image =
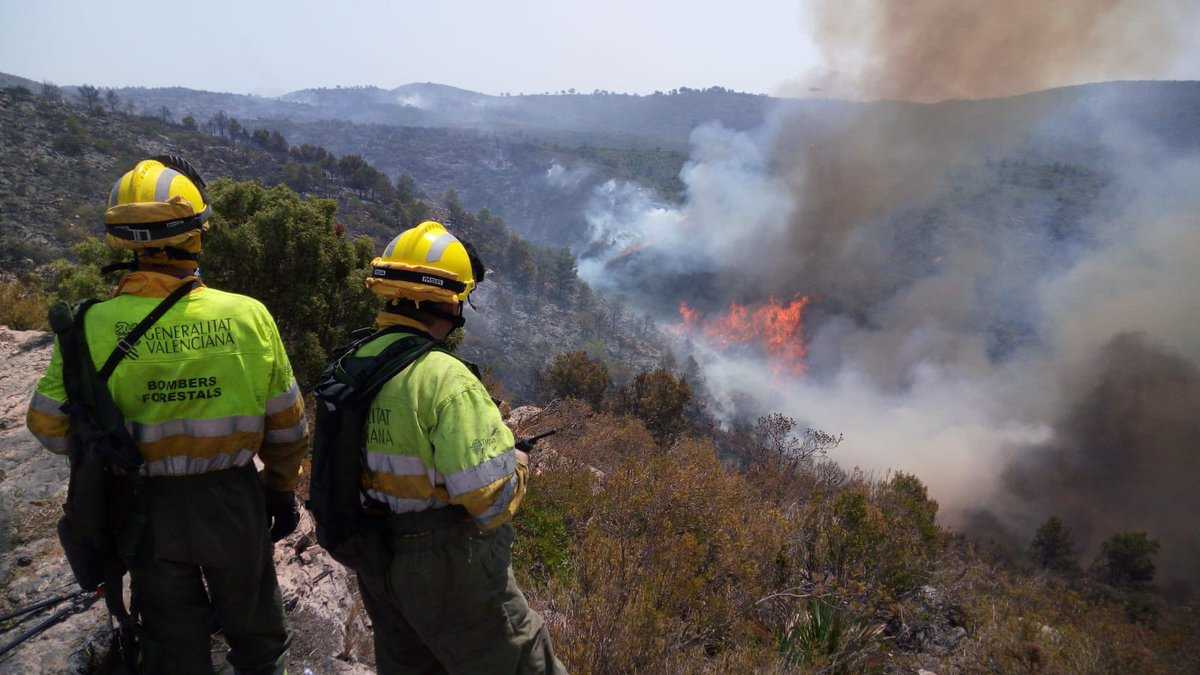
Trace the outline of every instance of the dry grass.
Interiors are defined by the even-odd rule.
[[[46,298],[35,285],[18,281],[0,281],[0,324],[16,330],[48,330],[48,306]]]
[[[584,403],[564,402],[523,425],[522,434],[563,427],[534,458],[536,477],[519,518],[515,565],[532,603],[545,613],[558,651],[573,673],[910,672],[922,667],[939,672],[1185,672],[1196,667],[1198,626],[1191,613],[1166,612],[1156,628],[1131,623],[1121,601],[1050,576],[1032,574],[989,560],[959,538],[944,534],[934,523],[937,507],[916,477],[897,473],[877,479],[842,473],[818,462],[800,468],[766,464],[739,471],[723,468],[710,440],[687,438],[663,446],[636,419],[592,412]]]

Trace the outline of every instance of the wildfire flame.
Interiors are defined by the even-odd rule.
[[[810,298],[801,296],[784,305],[772,298],[767,303],[753,308],[733,302],[723,315],[711,318],[705,317],[685,303],[680,302],[679,311],[685,332],[701,335],[713,345],[722,349],[743,345],[757,346],[767,353],[776,374],[803,375],[806,369],[805,361],[807,350],[803,334],[803,315]]]

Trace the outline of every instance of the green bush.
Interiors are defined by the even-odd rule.
[[[69,156],[78,156],[83,154],[89,144],[90,139],[77,118],[68,115],[62,130],[57,134],[52,143],[52,147],[59,152]]]
[[[838,673],[858,672],[856,668],[874,642],[881,629],[864,620],[848,620],[845,611],[819,599],[812,599],[792,619],[790,628],[779,638],[779,650],[785,664],[794,668],[799,667],[808,672],[812,671]]]
[[[1114,586],[1133,588],[1143,587],[1152,582],[1156,573],[1156,567],[1152,557],[1159,551],[1160,545],[1157,541],[1150,539],[1146,532],[1128,532],[1115,534],[1103,543],[1101,550],[1092,567],[1102,580]]]
[[[1078,567],[1075,558],[1075,547],[1070,529],[1066,527],[1058,517],[1050,517],[1036,532],[1031,545],[1032,556],[1037,564],[1042,568],[1057,572],[1063,573],[1075,571]]]
[[[610,384],[607,366],[603,362],[591,358],[582,351],[557,354],[542,376],[542,380],[550,395],[556,398],[574,398],[590,403],[595,409],[600,406]]]
[[[349,242],[335,222],[336,202],[329,200],[301,197],[284,185],[268,189],[256,183],[220,180],[211,187],[210,196],[215,214],[201,261],[205,282],[224,290],[249,295],[261,301],[274,316],[289,351],[298,379],[303,386],[315,382],[331,350],[346,341],[350,330],[370,323],[380,303],[363,285],[374,251],[374,243],[365,237]]]
[[[687,426],[685,411],[692,398],[691,386],[684,379],[675,377],[670,371],[661,368],[651,372],[644,372],[636,376],[631,384],[618,392],[614,405],[616,412],[637,417],[660,442],[680,434]]]
[[[89,298],[104,299],[110,295],[115,277],[102,275],[101,270],[105,265],[131,258],[130,252],[111,249],[100,237],[86,236],[71,247],[72,260],[60,259],[53,262],[49,265],[46,277],[51,303],[62,302],[72,305]]]

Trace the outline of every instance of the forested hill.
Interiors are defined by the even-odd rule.
[[[421,186],[402,180],[398,186],[359,156],[336,156],[315,146],[291,147],[280,134],[226,128],[225,138],[209,135],[192,126],[121,112],[121,106],[81,105],[12,88],[0,92],[0,259],[6,272],[24,274],[65,254],[74,242],[101,231],[104,201],[114,179],[143,157],[170,151],[188,157],[210,181],[220,177],[288,186],[306,196],[337,200],[337,222],[352,233],[370,235],[378,246],[403,228],[429,217],[445,219],[453,230],[477,244],[492,273],[481,289],[464,353],[493,370],[518,401],[533,396],[537,372],[554,353],[587,345],[592,351],[618,355],[632,369],[654,365],[659,357],[656,336],[634,317],[596,296],[576,275],[574,259],[567,251],[530,245],[488,211],[466,212],[453,190],[434,199],[420,194]],[[526,325],[541,326],[535,333],[525,329]]]
[[[302,122],[273,120],[242,120],[250,128],[282,132],[291,142],[318,145],[340,154],[358,154],[391,177],[410,176],[430,194],[439,194],[454,187],[465,206],[472,209],[487,208],[506,219],[525,238],[550,245],[578,247],[588,242],[590,232],[585,215],[600,188],[611,180],[639,186],[667,204],[682,199],[683,187],[679,174],[687,158],[682,152],[658,148],[617,148],[548,140],[533,134],[505,135],[464,128],[435,128],[354,123],[337,120]]]
[[[862,129],[880,129],[924,147],[964,148],[981,158],[1020,164],[1085,167],[1090,171],[1104,170],[1106,137],[1116,128],[1138,129],[1139,141],[1180,152],[1194,149],[1200,117],[1200,82],[1110,82],[1059,88],[1000,99],[949,101],[932,104],[785,99],[746,95],[715,87],[705,90],[682,89],[643,97],[610,93],[494,96],[433,84],[407,85],[395,89],[353,88],[307,90],[272,99],[183,90],[118,90],[117,95],[140,111],[180,119],[189,114],[201,124],[233,118],[256,129],[281,130],[291,142],[320,145],[340,154],[359,154],[394,179],[406,174],[436,195],[453,185],[468,209],[490,208],[531,240],[583,251],[593,235],[586,215],[622,189],[647,190],[646,199],[666,203],[682,200],[685,190],[680,177],[692,131],[706,122],[745,132],[767,146],[783,135],[793,146],[772,151],[794,154],[815,146],[819,154],[840,155],[862,138]],[[611,185],[609,180],[629,181],[629,185]]]
[[[680,88],[644,96],[602,91],[587,93],[568,91],[495,96],[432,83],[421,83],[386,89],[375,87],[344,87],[300,90],[277,98],[175,87],[127,87],[114,90],[126,106],[131,104],[136,112],[155,114],[165,108],[178,118],[188,115],[205,120],[221,112],[233,117],[304,121],[336,119],[360,123],[408,126],[470,128],[503,134],[530,133],[567,143],[628,147],[686,149],[689,135],[695,126],[715,120],[731,128],[744,129],[760,126],[772,104],[780,99],[715,87],[704,89]],[[19,75],[0,73],[0,87],[22,86],[35,92],[43,86]],[[61,87],[64,92],[74,96],[85,84]]]
[[[182,88],[123,88],[117,93],[143,111],[156,111],[165,106],[178,115],[190,114],[206,119],[220,111],[239,118],[265,118],[304,121],[338,119],[351,122],[411,126],[472,128],[505,134],[524,131],[553,135],[573,134],[579,142],[620,147],[666,147],[685,150],[691,130],[698,125],[715,120],[736,130],[759,126],[775,99],[766,96],[741,93],[718,87],[700,90],[685,88],[643,96],[598,91],[587,94],[566,91],[540,94],[495,96],[430,83],[405,85],[391,90],[372,87],[354,87],[304,90],[276,98],[199,91]]]

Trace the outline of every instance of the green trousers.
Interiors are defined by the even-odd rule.
[[[131,568],[133,603],[142,618],[142,674],[212,674],[212,632],[219,627],[230,646],[228,661],[238,673],[281,673],[289,639],[273,562],[262,491],[252,466],[190,477],[149,479],[147,483],[149,524],[138,556]]]
[[[554,656],[547,629],[541,616],[530,608],[514,580],[510,564],[513,531],[509,524],[483,535],[469,524],[423,529],[404,524],[403,516],[394,516],[385,530],[364,538],[362,563],[356,570],[364,602],[373,626],[377,671],[382,675],[406,673],[566,673],[564,667]]]

